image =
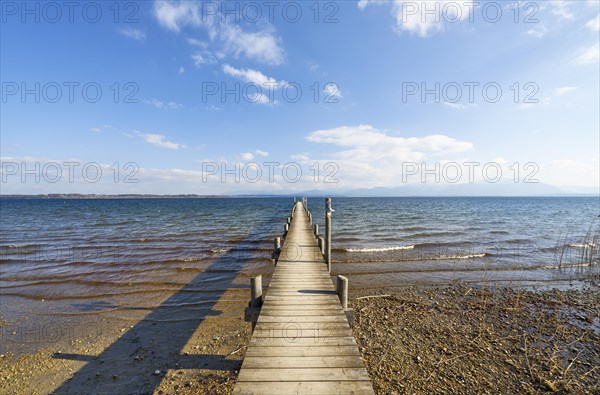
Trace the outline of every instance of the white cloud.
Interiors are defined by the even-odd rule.
[[[586,27],[591,30],[596,32],[600,31],[600,15],[599,13],[596,17],[586,23]]]
[[[464,109],[468,109],[470,107],[469,105],[465,105],[460,103],[444,102],[443,104],[448,107],[452,109],[460,110]]]
[[[183,74],[185,73],[185,68],[183,66],[180,66],[179,70],[178,68],[178,74],[182,75]]]
[[[188,43],[195,48],[191,55],[195,66],[200,66],[206,64],[213,64],[217,62],[217,59],[214,53],[208,49],[209,45],[208,43],[194,38],[187,38]]]
[[[258,156],[262,157],[266,157],[270,154],[266,151],[260,150],[256,150],[253,152],[245,152],[240,154],[240,156],[241,160],[246,161],[250,161],[254,159]]]
[[[209,105],[211,106],[205,106],[204,109],[208,111],[213,112],[220,111],[221,109],[220,107],[216,106],[213,104]]]
[[[146,39],[146,34],[142,31],[138,29],[130,28],[123,28],[125,29],[120,29],[119,32],[126,37],[137,41],[144,42]]]
[[[189,1],[168,1],[156,0],[154,8],[154,14],[161,26],[179,33],[185,26],[202,27],[207,31],[210,42],[206,43],[192,54],[195,65],[214,63],[215,59],[224,57],[228,55],[238,58],[242,56],[265,64],[278,65],[284,63],[284,51],[281,45],[281,39],[276,35],[275,30],[271,25],[261,26],[257,31],[247,31],[218,14],[202,14],[201,3]],[[187,38],[191,45],[196,45],[203,42],[192,38]]]
[[[402,172],[403,164],[407,162],[414,162],[419,163],[434,159],[439,161],[448,160],[453,157],[473,150],[472,143],[455,139],[444,135],[430,135],[423,137],[404,137],[392,135],[377,129],[370,125],[360,125],[356,126],[342,126],[331,129],[313,131],[307,136],[307,140],[311,142],[330,145],[341,148],[323,158],[314,158],[320,163],[333,163],[339,170],[338,179],[348,187],[355,188],[402,184]],[[304,159],[301,155],[297,159]]]
[[[589,159],[583,158],[579,160],[567,159],[559,159],[540,164],[539,178],[549,183],[556,185],[567,185],[594,186],[598,187],[598,175],[600,172],[598,158]],[[597,139],[589,143],[598,143]]]
[[[344,147],[358,148],[373,147],[378,149],[383,148],[381,154],[397,155],[410,157],[414,159],[418,159],[424,156],[423,152],[435,153],[438,152],[444,152],[449,153],[469,151],[473,148],[471,143],[459,141],[453,138],[442,135],[432,135],[420,138],[414,137],[409,138],[390,136],[383,132],[378,130],[370,125],[361,125],[357,126],[343,126],[331,129],[313,131],[308,137],[308,141],[322,143],[328,143]],[[380,156],[380,153],[373,156],[376,157]]]
[[[259,71],[251,69],[237,69],[227,64],[223,65],[223,66],[223,71],[227,74],[234,77],[244,80],[244,81],[254,83],[266,87],[271,87],[275,88],[284,82],[278,82],[275,78],[268,77]]]
[[[580,52],[579,56],[577,56],[576,61],[579,64],[586,64],[597,63],[600,58],[600,46],[597,42],[596,44],[589,47],[585,49]]]
[[[166,140],[166,137],[164,135],[156,134],[150,134],[139,132],[141,131],[134,130],[134,135],[142,138],[146,142],[153,145],[164,148],[176,150],[185,148],[185,144],[176,143]]]
[[[326,84],[323,90],[323,91],[327,96],[329,98],[334,97],[338,98],[342,98],[343,97],[338,85],[334,83],[330,83]]]
[[[555,95],[558,97],[559,97],[567,93],[577,90],[577,88],[576,87],[568,86],[564,86],[566,87],[561,87],[556,89],[555,91]]]
[[[152,100],[144,100],[144,103],[151,105],[159,109],[167,109],[165,108],[173,109],[177,109],[183,107],[183,105],[182,104],[171,101],[166,103],[159,100],[155,98],[150,99]]]
[[[545,26],[541,25],[539,27],[530,29],[525,33],[528,35],[537,38],[541,38],[546,34],[547,30],[547,29]]]
[[[567,1],[563,0],[555,0],[548,3],[551,5],[551,13],[560,18],[563,19],[569,20],[573,18],[573,14],[571,12],[569,8],[570,6]]]
[[[399,32],[405,31],[423,37],[427,37],[433,32],[444,30],[446,26],[454,24],[469,19],[469,16],[475,5],[473,0],[458,1],[450,0],[438,0],[434,2],[422,2],[399,0],[392,0],[391,11],[396,20],[396,27]],[[380,4],[389,3],[384,1],[360,0],[358,3],[358,9],[363,10],[370,4]]]
[[[223,24],[219,32],[219,37],[224,47],[224,51],[232,54],[236,57],[243,55],[250,59],[252,59],[266,64],[277,65],[284,63],[284,55],[283,50],[280,45],[280,39],[277,38],[270,29],[256,32],[244,32],[239,25]]]
[[[517,108],[521,110],[533,108],[535,106],[545,106],[549,105],[557,98],[574,91],[578,89],[576,88],[578,87],[567,86],[561,87],[555,89],[541,98],[537,103],[528,103],[522,102]]]
[[[300,153],[298,154],[290,155],[291,159],[298,161],[306,161],[310,160],[310,155],[307,153]]]
[[[202,23],[200,12],[200,3],[191,1],[169,1],[157,0],[154,4],[154,14],[161,25],[176,32],[179,32],[183,26],[188,25],[198,26]]]
[[[224,73],[236,78],[238,78],[246,82],[256,84],[262,89],[259,91],[255,91],[251,88],[248,89],[246,100],[253,103],[268,105],[276,104],[278,102],[267,95],[263,93],[263,89],[268,92],[271,92],[275,89],[281,88],[286,83],[283,81],[278,81],[274,78],[268,77],[259,71],[251,69],[237,69],[227,64],[224,64],[223,69]]]
[[[94,127],[90,129],[92,132],[99,133],[101,132],[101,129],[99,128]]]

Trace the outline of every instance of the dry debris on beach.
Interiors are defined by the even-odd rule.
[[[377,394],[416,393],[438,394],[495,393],[559,393],[600,394],[600,292],[598,288],[581,291],[550,291],[536,292],[507,288],[494,289],[463,287],[437,289],[409,288],[395,291],[389,296],[359,298],[353,302],[355,322],[353,330]]]

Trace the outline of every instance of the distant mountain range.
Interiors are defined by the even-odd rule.
[[[353,189],[332,191],[318,190],[308,190],[299,192],[287,191],[281,191],[276,194],[266,192],[262,193],[251,191],[228,195],[223,194],[217,195],[182,194],[167,195],[149,194],[79,194],[75,193],[57,194],[44,194],[28,195],[24,194],[0,195],[0,198],[41,199],[123,199],[142,198],[146,199],[167,198],[211,198],[264,197],[320,196],[351,197],[377,197],[446,196],[450,197],[467,196],[600,196],[600,189],[593,187],[567,186],[559,187],[541,183],[505,183],[467,184],[414,184],[388,188],[382,187]]]

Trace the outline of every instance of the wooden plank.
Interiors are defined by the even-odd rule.
[[[268,316],[288,317],[292,317],[297,316],[297,317],[310,316],[345,316],[344,312],[339,310],[307,310],[303,311],[295,310],[282,310],[278,309],[276,310],[266,309],[262,309],[260,314]]]
[[[264,315],[260,314],[258,322],[298,322],[311,323],[334,322],[347,322],[346,315],[330,316],[305,316],[301,317],[279,316],[274,316]]]
[[[355,339],[350,336],[348,337],[328,337],[306,338],[252,338],[250,342],[250,346],[266,346],[285,347],[292,346],[301,347],[340,346],[351,346],[357,347]]]
[[[258,331],[255,329],[256,334],[252,337],[259,338],[286,338],[290,339],[301,338],[310,338],[333,337],[348,337],[353,336],[352,331],[344,328],[340,329],[303,329],[290,327],[286,329],[276,330],[262,330]]]
[[[358,381],[363,380],[368,381],[369,377],[364,368],[330,368],[326,369],[310,368],[278,369],[248,369],[242,368],[238,377],[238,382],[243,381],[276,381],[280,382],[291,381]]]
[[[280,395],[313,394],[326,395],[337,394],[360,395],[373,394],[371,383],[367,381],[330,381],[318,382],[314,381],[310,382],[241,382],[237,384],[233,392],[234,395]]]
[[[289,322],[285,323],[258,323],[255,329],[274,330],[282,330],[290,328],[294,328],[306,330],[313,330],[336,329],[349,328],[345,322],[318,323],[308,323]]]
[[[281,368],[360,368],[364,366],[362,361],[354,356],[316,356],[314,357],[272,357],[268,358],[256,357],[249,357],[244,359],[243,366],[245,369],[250,368],[255,369],[262,368],[266,369]]]
[[[339,298],[335,295],[321,294],[323,295],[305,294],[300,294],[300,293],[288,295],[279,295],[273,294],[271,295],[267,294],[264,301],[278,301],[282,302],[295,301],[318,302],[335,303],[339,303]],[[340,306],[341,309],[341,303]]]
[[[329,311],[333,312],[335,311],[339,311],[339,307],[333,303],[329,304],[315,305],[291,305],[285,304],[273,303],[261,309],[263,312],[284,311],[298,312],[309,311]]]
[[[318,347],[310,346],[296,346],[292,344],[290,346],[284,347],[271,346],[249,347],[246,352],[246,357],[256,356],[256,357],[293,356],[300,356],[304,357],[315,356],[336,356],[353,355],[357,357],[360,357],[359,351],[356,345],[348,346],[322,346]]]
[[[331,306],[335,305],[335,301],[332,301],[328,299],[320,299],[306,300],[301,298],[276,297],[274,296],[269,299],[270,304],[268,305],[270,306],[278,304],[288,306],[298,305],[299,306],[304,305],[308,306],[309,305],[327,305]],[[264,299],[267,300],[268,296]],[[262,305],[266,307],[266,304]],[[339,298],[338,301],[339,304]]]

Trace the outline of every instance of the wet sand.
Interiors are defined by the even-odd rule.
[[[515,288],[491,288],[484,286],[454,285],[354,290],[351,303],[355,311],[354,333],[377,393],[541,393],[555,391],[566,393],[598,393],[600,389],[600,289],[587,286],[583,289],[532,291]],[[8,351],[0,357],[0,393],[15,394],[81,393],[190,394],[227,394],[231,392],[251,335],[250,324],[243,322],[243,312],[247,299],[246,290],[231,289],[207,312],[196,310],[178,313],[185,324],[168,321],[162,322],[145,311],[131,313],[130,319],[111,320],[111,312],[98,316],[94,327],[115,329],[75,334],[51,344],[22,355]],[[25,346],[14,340],[10,344],[17,348]],[[386,298],[367,296],[389,294]]]

